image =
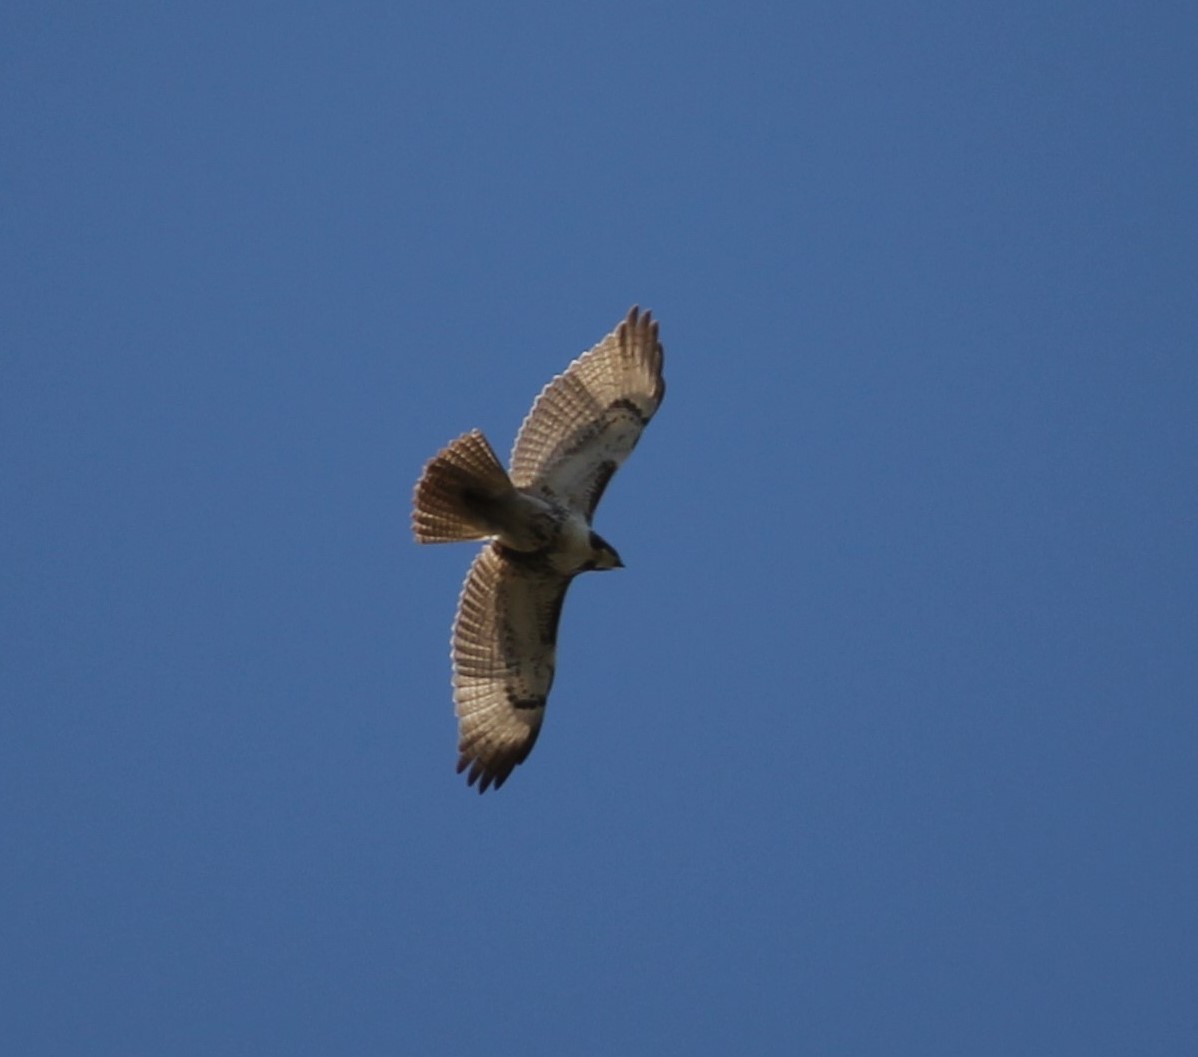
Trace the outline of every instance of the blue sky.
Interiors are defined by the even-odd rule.
[[[1197,15],[1188,3],[663,4],[8,4],[0,20],[2,271],[0,361],[0,1035],[21,1055],[302,1054],[1185,1054],[1198,1045],[1198,717]],[[456,774],[447,631],[473,547],[417,548],[407,524],[418,469],[445,441],[476,425],[505,453],[536,391],[636,303],[660,317],[670,392],[641,445],[610,487],[595,520],[628,569],[578,581],[564,610],[557,681],[538,748],[501,791],[479,798]]]

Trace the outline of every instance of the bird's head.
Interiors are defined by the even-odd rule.
[[[625,567],[623,563],[615,549],[593,530],[590,534],[590,543],[592,551],[592,555],[587,567],[593,570],[601,571]]]

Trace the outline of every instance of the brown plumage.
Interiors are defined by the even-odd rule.
[[[420,543],[450,542],[485,538],[496,531],[487,516],[488,508],[510,497],[514,490],[511,482],[486,438],[480,431],[474,430],[453,441],[428,463],[419,481],[414,499],[413,532]]]
[[[543,389],[521,427],[513,451],[509,478],[483,434],[475,429],[452,442],[427,464],[414,492],[413,532],[420,543],[492,538],[474,562],[464,584],[452,636],[455,709],[459,722],[459,769],[481,791],[500,787],[536,743],[555,669],[557,628],[566,590],[578,572],[621,567],[619,556],[591,527],[590,520],[609,480],[636,444],[664,396],[663,357],[656,321],[634,307],[616,329]]]

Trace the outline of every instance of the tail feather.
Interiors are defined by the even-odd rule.
[[[422,543],[446,542],[479,539],[496,534],[498,530],[493,516],[489,516],[513,491],[513,484],[481,431],[474,430],[454,440],[426,465],[415,490],[412,526],[417,540]]]

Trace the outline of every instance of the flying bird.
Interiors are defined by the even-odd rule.
[[[664,397],[663,356],[657,322],[634,306],[612,333],[582,355],[542,390],[519,430],[507,473],[483,433],[474,429],[451,442],[425,466],[414,493],[413,531],[420,544],[486,539],[464,582],[452,633],[453,687],[460,742],[457,768],[480,792],[501,787],[516,766],[526,759],[538,737],[555,670],[557,628],[567,588],[578,573],[623,567],[618,553],[591,526],[594,511],[613,474],[631,452]]]

